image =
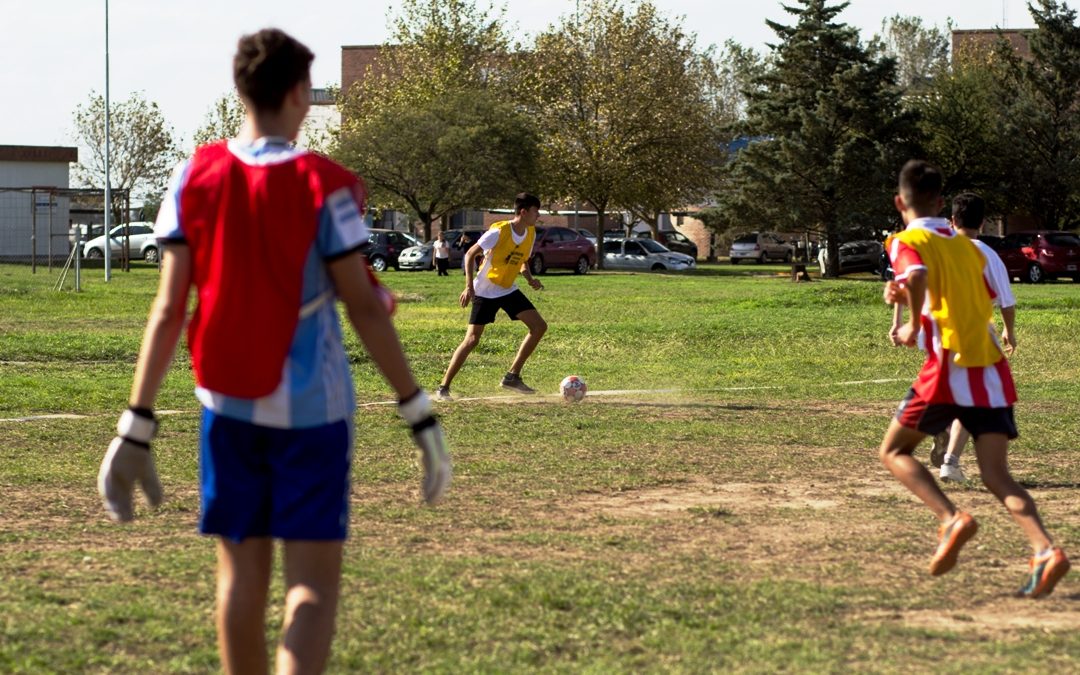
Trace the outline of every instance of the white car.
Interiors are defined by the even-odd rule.
[[[123,246],[126,234],[129,244],[129,258],[134,259],[140,258],[150,263],[158,262],[159,254],[157,241],[153,231],[153,222],[135,222],[115,227],[111,230],[110,243],[110,248],[113,259],[119,257]],[[83,256],[88,259],[104,259],[105,236],[100,236],[85,242],[83,252]]]
[[[764,232],[753,232],[748,234],[741,235],[734,239],[729,254],[730,264],[737,264],[743,260],[751,260],[760,264],[770,260],[782,260],[789,263],[794,257],[795,248],[774,233]]]
[[[674,252],[652,239],[621,239],[617,240],[604,240],[604,265],[606,269],[617,270],[658,271],[682,271],[695,269],[696,263],[694,258],[685,254]]]

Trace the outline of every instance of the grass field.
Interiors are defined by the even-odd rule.
[[[455,482],[449,499],[435,510],[419,507],[418,471],[406,430],[391,406],[363,404],[358,413],[352,520],[331,672],[1018,672],[1072,671],[1080,665],[1080,576],[1067,577],[1050,599],[1032,602],[1011,597],[1026,570],[1027,542],[978,480],[947,489],[982,525],[954,573],[934,580],[925,571],[935,544],[935,520],[880,465],[876,449],[889,418],[922,361],[919,353],[887,347],[888,313],[870,276],[792,285],[782,267],[705,266],[692,275],[553,274],[542,277],[547,290],[530,294],[551,328],[522,375],[545,396],[506,397],[497,385],[521,338],[521,325],[499,319],[453,385],[459,401],[438,405],[455,454]],[[51,291],[55,279],[20,266],[0,269],[0,672],[204,673],[218,668],[212,623],[213,541],[197,536],[197,415],[186,355],[180,355],[158,402],[167,415],[155,449],[168,501],[124,528],[108,523],[94,490],[95,472],[126,398],[157,271],[141,267],[106,284],[91,271],[80,294]],[[1021,402],[1016,413],[1022,436],[1012,447],[1013,472],[1032,490],[1058,543],[1080,555],[1080,348],[1080,284],[1017,286],[1019,349],[1013,361]],[[415,372],[432,389],[464,331],[466,313],[455,305],[462,278],[388,272],[382,278],[401,298],[396,322]],[[361,404],[385,402],[391,397],[354,338],[348,343]],[[583,375],[592,391],[583,403],[569,406],[553,395],[562,376]]]

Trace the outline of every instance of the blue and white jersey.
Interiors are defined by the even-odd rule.
[[[355,251],[369,240],[369,225],[352,189],[344,188],[328,195],[318,215],[317,235],[304,265],[300,317],[282,372],[280,384],[270,395],[254,399],[232,397],[198,386],[195,393],[201,403],[216,414],[268,427],[283,428],[301,428],[321,426],[352,417],[356,404],[349,364],[343,346],[342,330],[336,309],[334,288],[326,266],[326,262]],[[183,215],[179,207],[188,162],[182,162],[173,174],[155,225],[155,234],[160,240],[184,241]],[[288,162],[306,153],[291,147],[282,139],[264,138],[249,146],[230,140],[228,150],[248,165],[264,165]]]

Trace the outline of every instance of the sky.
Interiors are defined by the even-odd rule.
[[[230,61],[239,36],[269,26],[281,28],[306,44],[316,55],[311,78],[316,87],[340,83],[340,46],[383,43],[389,35],[389,12],[398,4],[380,0],[110,0],[109,5],[109,97],[114,103],[138,92],[158,104],[185,147],[190,147],[192,134],[201,125],[213,101],[231,89]],[[73,111],[94,92],[105,92],[105,0],[0,0],[0,49],[4,59],[0,71],[0,145],[72,145]],[[925,24],[943,27],[950,18],[959,29],[1034,26],[1023,0],[906,0],[900,9],[892,0],[852,0],[839,19],[860,29],[865,40],[880,30],[882,20],[899,12],[922,18]],[[652,0],[660,10],[696,34],[699,45],[722,45],[728,38],[762,51],[775,36],[765,23],[766,19],[788,24],[790,18],[777,0]],[[574,11],[576,0],[505,0],[507,22],[524,42]]]

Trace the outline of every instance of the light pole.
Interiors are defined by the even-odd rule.
[[[104,247],[105,281],[109,282],[111,278],[111,185],[110,162],[110,135],[111,129],[109,83],[109,32],[108,28],[109,20],[108,0],[105,0],[105,92],[104,96],[105,112],[105,175],[104,234],[105,240]]]

